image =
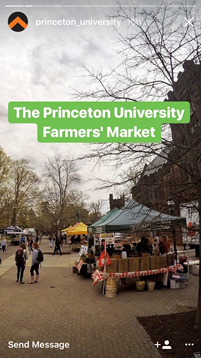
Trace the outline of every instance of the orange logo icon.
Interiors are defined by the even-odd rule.
[[[28,25],[28,19],[26,15],[24,13],[20,12],[15,12],[10,15],[8,19],[8,25],[10,28],[12,30],[16,32],[20,32],[24,30],[25,30]]]

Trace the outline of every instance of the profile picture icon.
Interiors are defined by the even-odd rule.
[[[164,342],[164,346],[162,346],[162,349],[167,350],[172,349],[172,348],[169,344],[169,340],[165,340]]]
[[[24,31],[28,25],[28,20],[27,16],[24,13],[20,12],[15,12],[11,14],[8,19],[8,25],[12,31],[19,32]]]

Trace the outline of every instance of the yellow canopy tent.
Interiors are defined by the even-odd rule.
[[[73,227],[72,226],[71,224],[68,228],[62,230],[62,232],[65,232],[66,230],[66,232]]]
[[[78,221],[77,223],[72,226],[71,224],[68,228],[62,230],[62,232],[66,232],[67,236],[68,234],[68,230],[70,230],[80,224],[79,223]]]
[[[70,229],[70,231],[68,228],[67,233],[69,235],[78,235],[87,234],[87,225],[83,224],[85,223],[79,222],[81,223],[77,223],[79,224],[75,226]]]

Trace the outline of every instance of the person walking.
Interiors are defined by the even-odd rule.
[[[23,279],[24,272],[26,264],[26,260],[28,259],[28,254],[26,250],[26,246],[25,243],[21,243],[20,246],[20,247],[17,251],[16,249],[15,258],[17,269],[17,277],[16,282],[19,282],[20,284],[24,284]]]
[[[52,247],[53,245],[53,239],[51,234],[49,237],[49,247]]]
[[[39,266],[40,262],[37,260],[38,254],[39,244],[37,242],[33,242],[32,246],[33,250],[32,257],[32,264],[30,269],[31,277],[31,281],[27,283],[30,284],[32,284],[40,282],[39,281]],[[34,281],[34,270],[36,274],[36,278]]]
[[[20,241],[20,243],[25,243],[25,237],[26,236],[22,235]]]
[[[5,251],[6,251],[7,243],[7,242],[4,236],[3,236],[1,244],[2,246],[3,255]]]
[[[28,236],[28,245],[29,253],[30,255],[33,250],[32,247],[33,241],[31,236]]]
[[[56,255],[54,254],[58,251],[59,251],[61,256],[62,254],[60,246],[60,241],[56,235],[55,243],[55,246],[53,255]]]
[[[55,247],[56,236],[54,234],[52,238],[53,242],[53,247]]]

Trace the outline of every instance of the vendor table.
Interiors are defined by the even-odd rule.
[[[84,263],[81,259],[77,266],[77,269],[79,274],[85,276],[86,278],[89,274],[91,277],[91,274],[95,271],[96,267],[96,263]]]
[[[10,244],[13,245],[18,246],[19,244],[19,240],[11,240]]]
[[[75,251],[79,252],[81,247],[81,244],[71,244],[71,247],[72,251],[77,252]]]
[[[144,271],[127,272],[123,273],[107,273],[97,270],[95,270],[91,277],[92,277],[93,281],[93,286],[94,286],[99,282],[104,281],[102,280],[107,279],[110,277],[118,279],[121,278],[131,278],[135,277],[146,276],[163,273],[172,272],[183,269],[182,265],[178,264],[177,264],[175,265],[174,265],[162,268]]]

